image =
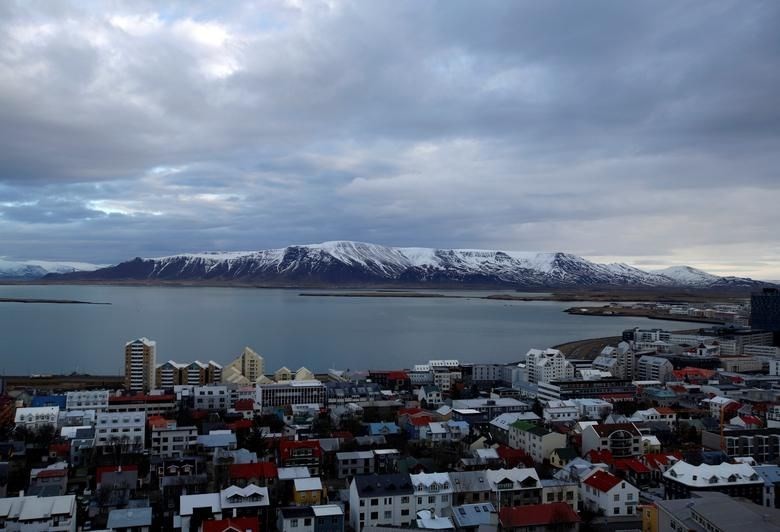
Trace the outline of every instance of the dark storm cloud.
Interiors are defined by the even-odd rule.
[[[777,210],[780,158],[780,43],[776,31],[780,6],[773,2],[336,2],[190,3],[5,3],[0,8],[0,253],[15,258],[62,258],[114,262],[130,256],[208,249],[245,249],[346,238],[401,245],[554,249],[653,264],[684,262],[743,272],[754,255],[755,276],[770,272],[780,253]]]

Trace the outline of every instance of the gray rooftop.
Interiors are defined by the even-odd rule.
[[[107,525],[109,529],[149,526],[152,524],[152,507],[140,508],[118,509],[112,510],[109,515]]]

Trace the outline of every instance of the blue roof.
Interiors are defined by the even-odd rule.
[[[56,406],[62,409],[66,408],[66,395],[36,395],[32,397],[31,403],[31,407],[39,407]]]
[[[152,507],[146,507],[144,508],[138,508],[116,509],[111,511],[108,518],[107,527],[111,529],[147,526],[151,526],[152,522]]]
[[[393,434],[397,434],[400,432],[400,428],[394,423],[386,422],[379,422],[375,423],[369,423],[369,433],[372,435]]]

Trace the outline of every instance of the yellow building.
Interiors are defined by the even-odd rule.
[[[326,501],[326,497],[320,477],[310,477],[308,478],[299,478],[294,480],[293,497],[294,503],[299,506],[304,506],[319,505]]]
[[[658,523],[658,508],[653,504],[649,504],[647,505],[639,505],[638,508],[642,516],[642,532],[659,532]]]

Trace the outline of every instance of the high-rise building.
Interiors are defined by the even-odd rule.
[[[156,342],[143,337],[126,343],[125,350],[125,388],[132,391],[140,391],[147,392],[154,387],[156,374],[155,370]]]
[[[201,385],[220,384],[222,379],[222,366],[212,360],[207,363],[204,363],[197,360],[189,364],[181,363],[170,360],[156,367],[156,377],[155,381],[157,387],[167,389],[172,388],[177,385]]]
[[[755,329],[760,329],[774,333],[774,342],[776,346],[780,340],[780,290],[773,288],[764,288],[761,293],[752,294],[751,299],[751,327]]]
[[[526,365],[528,377],[528,381],[532,383],[544,383],[556,380],[563,380],[573,378],[575,373],[573,365],[567,360],[561,351],[552,348],[543,350],[537,349],[530,349],[526,355]]]
[[[227,383],[232,383],[244,385],[263,381],[265,367],[264,366],[264,358],[248,347],[245,347],[240,356],[223,368],[222,374],[222,380]]]

